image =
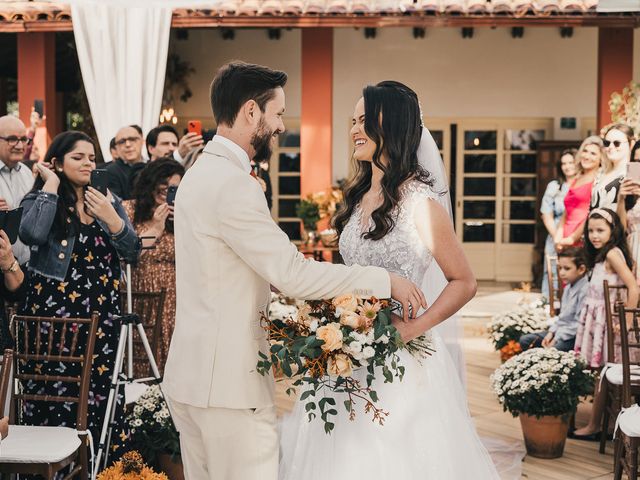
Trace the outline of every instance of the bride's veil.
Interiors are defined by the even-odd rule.
[[[453,220],[450,192],[445,169],[438,147],[428,129],[423,127],[420,145],[417,152],[419,164],[430,173],[434,183],[433,188],[435,192],[442,193],[436,197],[438,201],[448,212]],[[509,442],[497,438],[481,436],[482,442],[487,449],[502,479],[519,479],[521,475],[521,461],[524,456],[524,449],[520,442]],[[455,315],[436,326],[435,330],[443,339],[459,374],[462,385],[464,388],[466,375],[463,351],[461,347],[462,329],[458,316]],[[437,263],[433,261],[428,269],[421,287],[430,305],[435,301],[447,284],[447,280]]]
[[[437,201],[447,210],[453,222],[453,217],[449,186],[445,169],[438,147],[429,130],[423,126],[420,145],[417,152],[419,164],[429,173],[434,183],[432,188],[438,194]],[[465,386],[465,366],[463,352],[461,346],[461,326],[457,315],[444,321],[435,327],[435,331],[442,337],[459,374],[461,382]],[[429,305],[433,304],[448,283],[438,263],[434,260],[428,269],[421,287]]]

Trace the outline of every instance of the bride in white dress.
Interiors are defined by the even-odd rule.
[[[428,331],[436,353],[420,362],[406,351],[401,351],[401,362],[407,368],[403,380],[385,384],[381,373],[377,373],[373,388],[379,395],[378,405],[390,413],[382,427],[360,409],[354,421],[349,420],[347,412],[339,407],[332,435],[325,434],[321,420],[308,421],[303,402],[296,402],[293,412],[284,418],[281,427],[280,480],[352,480],[356,478],[371,480],[482,480],[499,478],[491,459],[478,437],[467,408],[466,395],[453,359],[436,326],[453,316],[476,292],[476,282],[454,231],[449,212],[443,207],[447,181],[429,170],[436,167],[425,152],[434,142],[427,130],[423,129],[418,98],[412,90],[401,83],[389,81],[366,87],[363,96],[356,104],[351,132],[355,147],[356,173],[346,189],[344,206],[334,220],[340,236],[340,251],[346,264],[375,265],[404,276],[418,285],[430,284],[441,270],[446,280],[444,289],[422,314],[406,323],[397,317],[393,321],[406,342]],[[334,393],[338,407],[345,399]],[[436,276],[429,267],[435,259]],[[365,372],[356,371],[354,377],[364,377]]]

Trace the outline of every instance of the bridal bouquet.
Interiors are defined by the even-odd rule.
[[[353,421],[355,417],[355,405],[360,401],[364,403],[364,412],[372,414],[373,420],[383,424],[388,413],[376,405],[379,396],[372,387],[377,366],[384,377],[385,381],[391,383],[396,378],[402,380],[405,369],[400,362],[398,351],[404,347],[418,358],[424,358],[432,353],[429,340],[425,335],[405,345],[391,321],[392,309],[388,301],[374,298],[360,299],[352,295],[343,295],[331,300],[300,302],[295,316],[282,319],[262,314],[262,323],[269,336],[271,346],[268,354],[259,352],[258,372],[265,376],[274,367],[279,368],[286,377],[294,378],[293,387],[287,390],[287,394],[295,393],[295,387],[304,386],[300,401],[306,401],[305,407],[310,422],[319,415],[324,424],[325,433],[330,433],[334,427],[330,417],[337,415],[335,397],[322,393],[328,391],[344,395],[344,407]],[[362,380],[354,378],[354,369],[365,369],[366,378]]]

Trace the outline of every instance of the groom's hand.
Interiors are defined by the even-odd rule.
[[[393,273],[389,273],[391,282],[391,296],[403,306],[403,319],[406,323],[409,319],[409,306],[411,306],[411,318],[415,318],[420,307],[427,309],[427,303],[423,293],[413,282]]]

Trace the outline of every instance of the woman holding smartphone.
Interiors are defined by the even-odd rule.
[[[139,241],[118,199],[108,192],[106,196],[89,185],[91,173],[95,168],[95,148],[92,139],[82,132],[68,131],[55,137],[46,154],[45,160],[53,169],[37,163],[38,177],[31,192],[26,195],[21,204],[24,210],[19,233],[23,242],[31,247],[30,272],[25,289],[25,302],[21,310],[22,314],[46,317],[72,317],[89,318],[94,311],[99,313],[99,322],[89,388],[88,427],[94,439],[99,437],[104,418],[119,337],[120,326],[117,319],[121,312],[120,302],[121,259],[132,263],[136,261],[140,251]],[[26,401],[23,405],[24,421],[30,425],[52,425],[65,426],[75,424],[77,405]],[[117,406],[112,444],[116,460],[127,449],[128,429],[125,425],[124,406],[122,401]],[[59,395],[57,384],[52,381],[44,385],[25,381],[22,386],[26,393],[44,393]],[[42,366],[40,374],[60,375],[52,365],[46,370]],[[80,365],[67,368],[65,375],[79,375]],[[45,338],[51,325],[41,324]],[[67,331],[67,340],[71,343],[73,332]]]
[[[634,262],[634,272],[640,285],[640,270],[637,265],[640,260],[640,150],[640,141],[636,141],[631,150],[628,172],[622,183],[618,194],[619,198],[617,208],[617,212],[626,231],[629,245]]]
[[[158,292],[165,289],[165,298],[162,316],[161,338],[154,356],[161,374],[163,372],[175,323],[176,298],[175,275],[175,247],[173,229],[173,190],[178,187],[184,173],[184,167],[170,157],[163,157],[149,164],[140,174],[134,186],[133,200],[125,202],[125,208],[143,242],[144,249],[138,263],[132,272],[132,289],[138,292]],[[136,376],[146,376],[150,374],[148,363],[133,364]]]

